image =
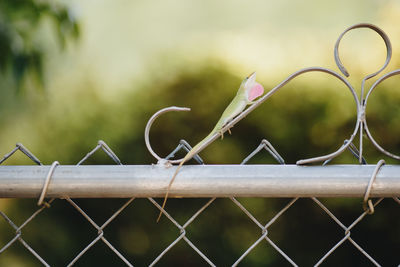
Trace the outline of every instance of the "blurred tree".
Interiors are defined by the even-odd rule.
[[[59,44],[63,48],[67,38],[77,38],[79,34],[79,25],[66,5],[52,1],[20,0],[12,1],[0,0],[0,72],[6,77],[11,75],[17,89],[21,89],[25,77],[31,74],[38,85],[43,85],[43,59],[46,53],[40,43],[35,41],[35,37],[37,30],[41,27],[40,23],[45,16],[54,21],[56,28],[56,34],[59,40]]]

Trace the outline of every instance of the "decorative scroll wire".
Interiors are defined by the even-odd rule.
[[[365,98],[363,107],[364,117],[366,117],[366,108],[369,97],[374,89],[382,82],[390,77],[400,74],[400,69],[398,69],[384,75],[381,77],[372,85]],[[363,122],[366,134],[376,148],[380,151],[386,155],[395,159],[400,160],[400,156],[389,152],[381,147],[373,137],[368,128],[366,119],[364,119]]]
[[[347,78],[349,74],[341,62],[338,50],[340,42],[345,33],[353,29],[362,28],[367,28],[371,29],[380,35],[384,41],[386,46],[387,52],[386,60],[384,64],[378,71],[371,74],[365,76],[362,81],[360,97],[360,106],[361,104],[360,112],[358,118],[360,126],[359,137],[359,154],[360,164],[362,159],[363,149],[363,130],[364,126],[363,122],[365,122],[365,110],[364,89],[366,80],[367,80],[377,75],[386,68],[389,63],[391,59],[392,51],[392,47],[389,39],[385,32],[378,27],[374,25],[366,23],[360,23],[362,24],[357,24],[350,27],[345,30],[339,37],[335,45],[334,54],[336,63],[338,67]]]
[[[295,163],[300,165],[314,163],[322,161],[329,161],[339,155],[350,146],[353,146],[353,140],[358,132],[359,134],[359,146],[358,153],[359,162],[363,164],[363,136],[364,128],[368,137],[376,148],[383,153],[393,158],[400,160],[400,156],[388,152],[379,145],[372,136],[367,126],[365,110],[368,98],[372,91],[379,83],[392,76],[400,74],[400,69],[391,72],[383,76],[373,84],[364,99],[364,91],[365,81],[377,75],[384,70],[391,60],[392,52],[392,47],[389,39],[385,32],[375,25],[365,23],[356,24],[346,29],[339,37],[336,42],[334,52],[335,62],[342,73],[348,78],[349,74],[341,61],[339,55],[339,45],[344,34],[351,30],[361,28],[367,28],[372,30],[379,34],[385,42],[387,53],[386,59],[384,65],[377,71],[364,77],[362,81],[360,98],[358,98],[354,89],[346,78],[332,70],[320,67],[316,67],[304,68],[292,74],[251,105],[236,117],[229,122],[223,127],[222,131],[215,134],[199,148],[199,152],[216,140],[219,136],[232,127],[294,78],[304,73],[317,71],[326,73],[337,78],[347,86],[353,96],[356,106],[357,117],[354,131],[343,145],[338,148],[335,152],[322,156],[306,159],[299,160]],[[175,106],[162,109],[154,114],[147,123],[145,131],[145,137],[146,145],[151,154],[160,162],[171,164],[181,163],[182,159],[168,160],[161,157],[155,153],[150,144],[149,135],[151,126],[156,119],[162,114],[171,111],[189,111],[189,108],[176,107]]]
[[[320,67],[311,67],[302,69],[292,74],[279,84],[255,102],[224,126],[221,131],[215,134],[199,148],[199,152],[205,148],[218,138],[220,134],[225,132],[232,127],[280,89],[294,78],[302,74],[310,72],[324,72],[337,78],[343,82],[349,89],[355,101],[357,110],[357,114],[359,114],[359,102],[355,90],[347,80],[339,74],[332,70]],[[156,112],[149,120],[145,129],[145,137],[146,145],[150,153],[159,161],[163,159],[163,158],[156,154],[152,148],[149,139],[149,135],[151,127],[155,120],[161,115],[167,112],[174,111],[189,111],[189,108],[176,107],[170,107],[164,108]],[[335,157],[341,153],[347,148],[354,138],[358,130],[359,124],[359,120],[357,119],[354,132],[349,139],[350,142],[345,145],[340,147],[337,151],[327,155],[305,160],[298,161],[297,164],[304,164],[326,160]],[[175,164],[179,163],[184,159],[179,159],[175,160],[168,160],[169,163]]]

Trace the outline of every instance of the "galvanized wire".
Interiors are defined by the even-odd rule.
[[[231,262],[232,266],[238,266],[264,239],[270,244],[272,249],[276,250],[287,262],[293,266],[298,266],[299,264],[275,242],[270,237],[269,227],[273,224],[278,223],[278,219],[290,208],[292,208],[299,198],[293,198],[270,219],[264,224],[257,220],[253,214],[242,204],[236,198],[230,197],[232,203],[236,206],[256,225],[260,228],[260,236],[236,259]],[[104,233],[106,227],[116,218],[133,202],[135,198],[130,198],[106,220],[106,222],[99,226],[75,201],[68,197],[63,198],[87,220],[96,232],[97,236],[88,244],[81,249],[78,254],[74,256],[67,266],[73,266],[84,255],[100,240],[124,262],[128,266],[133,266],[132,262],[105,238]],[[164,257],[168,257],[168,252],[182,240],[199,255],[203,258],[204,262],[211,266],[216,266],[212,259],[196,246],[194,242],[187,237],[187,227],[191,224],[196,222],[196,218],[215,202],[216,197],[209,200],[185,222],[181,224],[172,216],[166,210],[162,210],[165,216],[171,223],[177,227],[178,233],[177,237],[149,263],[149,266],[155,266]],[[316,261],[316,267],[321,264],[344,243],[348,241],[376,266],[380,266],[376,259],[362,248],[351,236],[351,230],[367,215],[371,213],[370,206],[348,226],[343,223],[320,201],[313,196],[312,200],[334,221],[344,230],[344,237],[339,240],[329,251]],[[0,249],[0,255],[18,240],[23,246],[45,266],[50,266],[43,257],[36,252],[22,237],[22,229],[45,209],[51,208],[50,204],[56,199],[52,199],[46,202],[18,227],[14,223],[4,212],[0,212],[1,217],[13,227],[15,231],[15,236]],[[280,164],[284,164],[284,160],[270,142],[264,139],[260,143],[260,145],[243,160],[242,164],[249,162],[256,154],[266,151]],[[113,151],[103,142],[99,140],[99,144],[80,161],[79,164],[83,163],[98,150],[101,149],[117,164],[122,164]],[[181,149],[190,150],[190,145],[185,141],[181,141],[180,143],[171,155],[171,157]],[[156,208],[161,210],[161,207],[152,197],[147,198]],[[12,153],[14,153],[23,146],[19,145],[6,155],[8,159]],[[384,198],[380,198],[373,205],[374,209]],[[200,164],[204,164],[200,157],[194,157]],[[396,203],[400,204],[400,198],[394,197]],[[373,183],[368,183],[367,188],[371,187]],[[40,160],[35,160],[35,164],[39,164]],[[358,154],[351,151],[356,157]],[[31,159],[36,157],[29,155]],[[30,150],[25,149],[23,153]],[[381,164],[377,165],[381,168]]]
[[[330,255],[347,240],[352,244],[367,258],[376,266],[381,266],[378,262],[363,249],[351,238],[351,234],[350,230],[364,218],[370,212],[366,211],[365,211],[357,218],[353,222],[350,226],[346,227],[331,211],[318,200],[316,198],[312,198],[316,204],[317,203],[337,224],[345,230],[345,236],[333,247],[317,262],[315,266],[318,266],[324,262],[326,258]],[[374,207],[380,203],[383,199],[382,197],[381,199],[377,200],[373,205]]]

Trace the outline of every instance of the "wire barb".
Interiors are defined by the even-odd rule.
[[[243,160],[241,164],[245,164],[252,158],[257,154],[263,149],[264,149],[280,164],[285,164],[285,161],[269,141],[265,139],[263,139],[258,147]]]
[[[111,149],[103,140],[99,140],[97,146],[92,150],[81,160],[76,164],[79,165],[80,165],[90,157],[98,150],[101,148],[113,161],[120,165],[122,165],[121,161],[120,160],[117,156]]]
[[[42,165],[42,164],[38,158],[24,146],[20,143],[17,143],[14,149],[5,155],[4,156],[0,161],[0,165],[1,164],[9,158],[18,150],[19,150],[23,153],[34,162],[38,165]]]
[[[359,155],[360,157],[359,151],[355,145],[351,142],[350,142],[350,146],[347,147],[347,148],[352,154],[355,157],[359,160],[360,160]],[[324,166],[331,162],[333,158],[326,160],[322,165]],[[366,165],[367,163],[367,162],[363,156],[361,159],[361,164]],[[349,140],[346,139],[343,144],[343,146],[349,143]]]
[[[176,153],[183,149],[184,150],[187,152],[189,152],[192,148],[192,147],[186,140],[182,139],[179,143],[177,147],[164,159],[168,160],[174,157]],[[204,164],[204,162],[201,157],[197,154],[193,156],[193,159],[200,164]]]

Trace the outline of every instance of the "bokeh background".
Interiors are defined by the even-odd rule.
[[[365,22],[376,24],[388,34],[393,44],[393,59],[383,74],[400,67],[400,3],[396,1],[310,1],[174,1],[46,1],[21,0],[0,2],[0,155],[6,154],[18,142],[24,143],[45,165],[57,160],[62,164],[75,164],[102,139],[115,151],[124,164],[148,164],[156,162],[145,148],[143,134],[146,122],[154,112],[169,105],[192,107],[192,112],[166,114],[153,126],[151,138],[153,146],[160,155],[167,155],[183,138],[193,145],[208,133],[234,95],[242,79],[251,72],[257,71],[259,81],[268,91],[290,74],[303,67],[320,66],[338,71],[333,58],[333,49],[336,39],[343,30],[356,23]],[[335,151],[353,131],[356,119],[356,106],[351,94],[337,79],[321,73],[311,73],[295,79],[232,129],[233,134],[215,142],[200,154],[207,164],[238,164],[265,138],[269,140],[288,163]],[[260,235],[258,228],[229,199],[219,199],[188,228],[188,237],[217,265],[231,265]],[[343,231],[309,199],[301,199],[270,228],[270,237],[300,265],[311,266],[343,236]],[[64,200],[56,200],[51,207],[32,222],[23,233],[24,239],[52,265],[63,266],[73,259],[98,233]],[[106,238],[137,266],[148,265],[179,233],[167,219],[155,224],[158,211],[146,198],[134,201],[106,230]],[[374,214],[366,219],[352,232],[352,236],[379,262],[386,266],[399,264],[397,253],[400,246],[400,209],[393,200],[385,199]],[[400,154],[400,77],[392,77],[376,89],[368,103],[367,116],[369,128],[377,141],[392,153]],[[383,66],[386,53],[384,43],[376,33],[366,29],[348,32],[341,44],[341,58],[350,73],[349,80],[359,93],[362,78]],[[289,264],[264,241],[244,259],[242,266],[283,266]],[[203,260],[182,241],[160,261],[160,266],[203,266]],[[82,199],[76,201],[101,225],[125,200]],[[98,243],[77,262],[76,266],[116,266],[124,264],[103,244]],[[262,222],[267,221],[290,200],[286,199],[239,199]],[[349,244],[345,244],[326,260],[325,266],[367,266],[371,263]],[[362,212],[361,199],[324,199],[324,203],[343,221],[350,223]],[[17,223],[22,223],[36,209],[34,200],[1,199],[0,209]],[[39,262],[20,244],[15,244],[0,256],[0,266],[40,266]],[[183,222],[208,200],[202,199],[170,199],[167,208],[178,221]],[[374,164],[381,158],[392,164],[399,163],[382,155],[365,138],[365,156],[368,163]],[[11,227],[4,221],[0,221],[0,247],[14,236]],[[112,164],[111,160],[99,151],[87,164]],[[271,164],[275,161],[269,155],[260,153],[250,164]],[[358,161],[348,151],[332,162],[354,164]],[[4,164],[32,164],[20,152]],[[374,82],[367,81],[366,89]]]

